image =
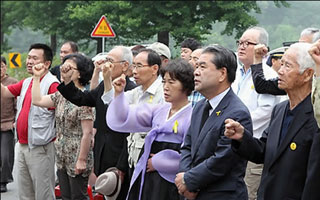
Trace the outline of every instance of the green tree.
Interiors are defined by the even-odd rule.
[[[23,24],[35,30],[40,30],[51,36],[51,45],[54,51],[56,49],[57,37],[66,40],[72,40],[87,46],[92,40],[90,34],[101,15],[105,15],[118,36],[117,37],[106,41],[111,45],[120,44],[131,45],[137,42],[145,41],[157,35],[158,41],[162,42],[169,45],[169,35],[176,41],[176,45],[180,44],[186,37],[193,37],[199,40],[205,40],[207,34],[209,34],[213,24],[217,22],[222,22],[227,24],[221,34],[230,35],[234,34],[237,38],[249,25],[255,25],[259,22],[252,15],[252,13],[262,13],[256,1],[210,1],[39,1],[41,2],[31,1],[10,3],[12,7],[27,8],[29,9],[23,9]],[[97,52],[101,52],[101,38],[97,38]],[[278,8],[282,5],[287,6],[284,1],[273,1]],[[13,13],[12,16],[17,15],[20,13]]]
[[[50,44],[53,52],[56,52],[57,44],[57,35],[64,29],[68,26],[68,23],[71,23],[71,19],[65,18],[65,13],[67,5],[68,5],[69,1],[40,1],[42,2],[34,1],[25,1],[21,2],[22,6],[26,8],[24,12],[27,12],[27,16],[23,20],[24,25],[30,27],[35,31],[40,30],[44,32],[44,34],[50,35]]]
[[[164,1],[111,1],[105,2],[98,1],[94,2],[83,2],[82,4],[72,3],[68,5],[71,12],[70,18],[77,19],[86,24],[91,24],[87,32],[92,30],[94,26],[91,21],[96,22],[101,15],[105,15],[118,35],[117,39],[107,40],[111,43],[121,42],[123,44],[130,44],[148,39],[158,34],[158,41],[169,44],[169,33],[176,40],[178,44],[187,37],[193,37],[200,40],[204,39],[203,35],[210,33],[212,27],[212,23],[217,22],[227,22],[222,34],[230,35],[234,33],[238,38],[242,32],[251,25],[255,25],[259,22],[249,14],[252,12],[261,13],[256,1]],[[289,5],[282,1],[275,1],[275,5],[279,7],[282,5],[286,6]]]
[[[1,1],[1,54],[6,51],[10,50],[10,48],[7,43],[5,39],[4,35],[7,34],[9,35],[14,27],[22,27],[22,20],[24,16],[23,7],[19,7],[20,2],[17,2]]]

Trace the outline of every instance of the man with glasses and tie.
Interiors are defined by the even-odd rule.
[[[159,71],[161,64],[161,59],[159,55],[154,51],[150,49],[141,49],[137,55],[134,59],[132,66],[133,66],[133,76],[138,87],[132,90],[124,92],[127,101],[131,104],[145,103],[156,104],[164,102],[162,79],[158,79]],[[129,176],[131,177],[132,174],[139,158],[139,156],[144,144],[144,140],[147,133],[145,132],[141,132],[139,133],[132,133],[127,137],[128,145]],[[101,98],[105,104],[109,104],[114,96],[114,91],[110,80],[108,88],[105,84],[105,90],[104,94]],[[105,80],[107,77],[104,77]]]
[[[280,103],[280,98],[272,95],[266,94],[258,94],[255,89],[253,82],[251,68],[249,67],[253,64],[254,58],[254,49],[255,45],[259,44],[263,44],[268,47],[268,35],[267,31],[263,28],[259,27],[253,27],[246,30],[241,37],[237,42],[238,47],[237,51],[239,63],[236,75],[236,79],[232,85],[234,91],[242,101],[248,108],[252,119],[253,131],[253,136],[256,138],[260,138],[264,129],[268,126],[270,119],[272,110],[275,104]],[[248,162],[246,173],[245,181],[247,185],[249,197],[249,200],[252,200],[256,199],[257,190],[259,185],[262,172],[263,166],[262,164],[255,164],[251,162]],[[276,75],[274,71],[269,67],[264,67],[264,73],[272,77],[270,74]]]
[[[242,102],[234,93],[230,86],[235,79],[235,75],[237,67],[236,55],[230,50],[218,45],[207,47],[201,54],[194,72],[195,79],[195,90],[199,91],[205,98],[197,103],[193,109],[192,117],[190,126],[181,149],[180,172],[176,176],[175,183],[178,188],[180,194],[187,199],[193,199],[202,200],[206,199],[225,200],[247,200],[248,196],[244,178],[247,161],[242,159],[233,152],[231,148],[231,140],[224,136],[224,121],[228,118],[237,119],[241,121],[248,130],[252,130],[252,124],[250,114],[247,108]]]

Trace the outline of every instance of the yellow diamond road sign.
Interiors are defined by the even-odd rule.
[[[22,67],[21,62],[21,54],[16,52],[12,53],[9,53],[9,64],[10,68],[15,68]]]
[[[115,34],[111,27],[108,23],[106,18],[103,14],[100,19],[98,23],[95,27],[91,34],[91,37],[115,37]]]

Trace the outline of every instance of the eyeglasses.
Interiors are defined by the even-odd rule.
[[[107,62],[113,63],[111,64],[118,63],[125,62],[125,60],[118,61],[114,61],[112,58],[108,58],[108,57],[104,60]]]
[[[250,45],[257,45],[257,43],[250,42],[248,41],[241,41],[237,40],[236,43],[238,47],[243,46],[243,48],[246,48]]]
[[[133,62],[132,66],[133,68],[140,69],[144,67],[149,67],[149,65],[145,64],[146,65],[140,64],[134,64]]]

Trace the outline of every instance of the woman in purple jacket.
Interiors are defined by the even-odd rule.
[[[107,123],[113,130],[124,132],[135,132],[150,131],[145,139],[144,148],[136,167],[132,177],[128,194],[127,199],[131,200],[144,199],[162,200],[179,199],[179,195],[176,187],[174,183],[175,176],[178,171],[180,155],[179,151],[190,123],[192,107],[188,101],[188,97],[194,88],[194,79],[192,66],[182,59],[178,59],[170,62],[166,67],[161,69],[161,75],[163,79],[164,96],[166,103],[155,105],[145,104],[133,105],[129,105],[125,98],[123,90],[125,85],[125,78],[121,77],[113,82],[115,93],[115,97],[109,105],[109,112],[107,112]],[[138,70],[142,66],[134,66]],[[108,113],[117,113],[116,116]]]

